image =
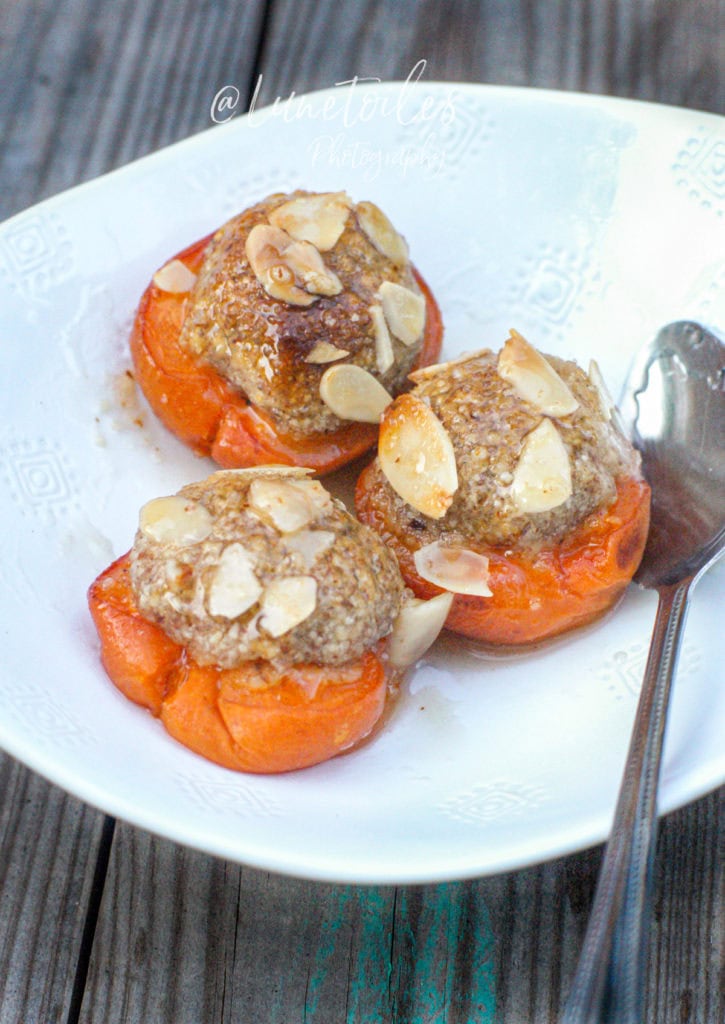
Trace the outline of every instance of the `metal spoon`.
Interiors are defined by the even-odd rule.
[[[691,587],[725,547],[725,346],[712,334],[693,322],[676,322],[662,329],[652,342],[640,352],[630,372],[622,403],[622,416],[633,442],[642,454],[643,471],[653,491],[650,534],[636,581],[658,591],[659,599],[649,655],[615,813],[580,958],[561,1024],[641,1024],[643,1018],[648,928],[651,912],[652,871],[657,827],[656,796],[669,695]]]

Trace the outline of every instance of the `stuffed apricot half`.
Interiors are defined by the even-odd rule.
[[[157,271],[140,301],[130,342],[136,380],[156,416],[187,446],[229,468],[271,463],[304,466],[322,474],[344,464],[374,446],[381,411],[407,384],[408,372],[436,360],[442,345],[442,320],[432,293],[409,259],[408,246],[384,213],[372,202],[353,203],[345,192],[273,194],[227,222],[213,235],[186,248]]]
[[[284,772],[319,763],[359,744],[375,728],[396,685],[397,674],[422,654],[442,626],[451,601],[420,602],[407,593],[394,556],[372,530],[357,521],[305,469],[266,467],[248,470],[222,471],[171,496],[153,499],[142,508],[132,549],[102,572],[89,589],[89,607],[100,638],[102,662],[110,679],[127,697],[158,716],[170,734],[193,751],[228,768],[258,773]]]
[[[616,603],[635,573],[643,551],[649,524],[649,489],[641,474],[638,454],[616,425],[616,413],[594,363],[587,374],[573,362],[541,354],[514,330],[498,355],[486,350],[413,373],[414,390],[397,398],[383,413],[377,458],[360,476],[355,494],[358,517],[374,529],[396,554],[407,585],[422,599],[445,592],[455,595],[446,625],[452,631],[489,645],[514,646],[538,642],[593,621]]]

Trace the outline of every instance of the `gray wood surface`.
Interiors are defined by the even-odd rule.
[[[365,887],[326,885],[274,876],[179,847],[89,809],[12,760],[0,754],[0,1024],[236,1024],[242,1022],[345,1024],[351,1022],[553,1024],[572,975],[601,853],[596,849],[516,873],[440,886]],[[399,2],[279,0],[240,3],[184,0],[0,0],[0,216],[7,216],[38,200],[210,126],[210,104],[218,88],[233,83],[248,103],[261,74],[259,102],[330,85],[355,75],[400,80],[423,58],[426,77],[593,91],[725,112],[725,0],[403,0]],[[725,953],[722,873],[725,802],[722,789],[667,817],[661,829],[646,1024],[719,1024],[725,1017],[721,972]]]

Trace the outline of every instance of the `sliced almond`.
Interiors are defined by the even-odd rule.
[[[391,338],[381,305],[375,304],[370,307],[369,311],[373,326],[375,337],[376,357],[378,372],[383,374],[394,364],[394,353]]]
[[[217,470],[208,480],[213,481],[226,476],[233,476],[241,479],[271,476],[278,477],[285,476],[303,478],[311,476],[314,470],[304,467],[277,464],[266,464],[257,466]]]
[[[320,530],[302,529],[285,537],[285,547],[290,551],[300,556],[305,568],[309,570],[321,555],[331,547],[335,540],[335,533],[328,530]]]
[[[285,634],[307,618],[314,612],[316,605],[317,582],[314,577],[303,575],[277,579],[267,586],[261,600],[262,613],[259,624],[270,636],[277,637]]]
[[[195,544],[201,542],[212,532],[212,516],[204,506],[194,501],[176,495],[152,499],[141,508],[139,516],[139,526],[142,533],[158,543],[171,543],[179,545]]]
[[[569,388],[550,363],[516,331],[512,330],[509,338],[503,346],[498,359],[498,374],[512,385],[521,398],[532,404],[540,411],[548,415],[560,417],[569,415],[577,409],[579,404]]]
[[[466,353],[455,359],[439,363],[431,364],[418,368],[409,374],[409,379],[416,383],[422,381],[431,379],[441,373],[445,373],[459,366],[492,354],[490,349],[483,349],[470,353]]]
[[[389,659],[394,667],[403,668],[416,662],[428,649],[435,640],[443,627],[449,612],[453,599],[453,593],[443,593],[429,600],[410,599],[402,608],[394,623],[388,644]]]
[[[254,573],[252,557],[240,543],[231,543],[223,551],[208,592],[208,608],[211,615],[233,619],[241,615],[257,602],[262,592],[262,588]]]
[[[272,297],[294,305],[307,306],[316,301],[316,295],[336,295],[343,289],[338,277],[326,267],[318,250],[311,243],[295,241],[286,231],[268,224],[258,224],[250,231],[245,244],[245,251],[253,272],[265,291]]]
[[[604,419],[608,421],[612,419],[613,411],[615,407],[615,403],[608,389],[597,362],[593,358],[589,365],[588,374],[589,378],[597,393],[601,412]]]
[[[413,508],[432,518],[441,518],[448,509],[459,485],[454,450],[449,436],[442,423],[426,403],[411,394],[407,393],[400,396],[386,411],[381,422],[378,450],[378,456],[381,468],[391,486]]]
[[[353,364],[339,364],[326,369],[320,381],[319,393],[322,400],[334,414],[343,419],[361,422],[378,423],[383,412],[392,400],[391,396],[374,376],[363,368]]]
[[[174,259],[157,270],[153,277],[153,283],[162,291],[174,294],[182,294],[190,291],[196,281],[196,276],[181,260]]]
[[[489,561],[487,557],[466,548],[455,546],[448,546],[436,541],[417,550],[414,555],[416,570],[421,577],[437,586],[453,593],[487,597],[492,595],[488,585]]]
[[[328,493],[318,481],[306,479],[276,479],[272,477],[260,477],[253,480],[249,488],[248,499],[250,507],[282,533],[292,533],[314,522],[331,503],[331,499]]]
[[[246,240],[245,249],[252,271],[266,292],[272,297],[294,305],[307,306],[316,301],[315,297],[296,283],[294,271],[286,264],[283,254],[292,242],[290,235],[278,228],[263,223],[252,228]]]
[[[312,349],[305,358],[305,362],[312,364],[324,364],[338,360],[349,355],[349,350],[341,349],[326,341],[321,341],[316,343]]]
[[[315,294],[325,296],[333,296],[340,293],[342,289],[342,285],[338,277],[327,268],[317,248],[309,242],[302,241],[292,243],[284,252],[284,258],[287,265],[294,273],[296,280],[301,281],[306,290]]]
[[[548,511],[564,503],[572,494],[571,468],[567,450],[554,424],[549,419],[545,419],[527,435],[514,473],[511,488],[512,498],[518,510],[523,513],[539,513]]]
[[[399,234],[383,211],[375,203],[364,201],[357,204],[356,211],[360,227],[378,251],[399,266],[405,266],[408,261],[408,247],[403,237]]]
[[[378,293],[387,325],[392,333],[407,346],[413,345],[421,336],[425,322],[425,301],[422,295],[393,282],[386,281],[381,284]]]
[[[271,224],[284,230],[295,240],[311,242],[320,252],[328,251],[334,247],[344,230],[351,206],[351,201],[344,191],[303,196],[290,200],[271,212],[268,218]]]

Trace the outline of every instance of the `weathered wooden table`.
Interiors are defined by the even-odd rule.
[[[598,848],[512,874],[440,885],[361,887],[296,881],[220,860],[161,840],[86,807],[6,756],[0,754],[0,1024],[214,1024],[218,1022],[496,1022],[514,1024],[554,1022],[571,979],[600,860]],[[417,61],[425,58],[427,78],[571,89],[653,100],[725,114],[725,0],[336,0],[156,0],[0,0],[0,213],[4,218],[51,194],[210,126],[210,102],[221,86],[233,83],[247,104],[259,85],[258,104],[358,76],[403,80]],[[668,816],[660,838],[646,1024],[718,1024],[725,1019],[723,999],[723,790]]]

